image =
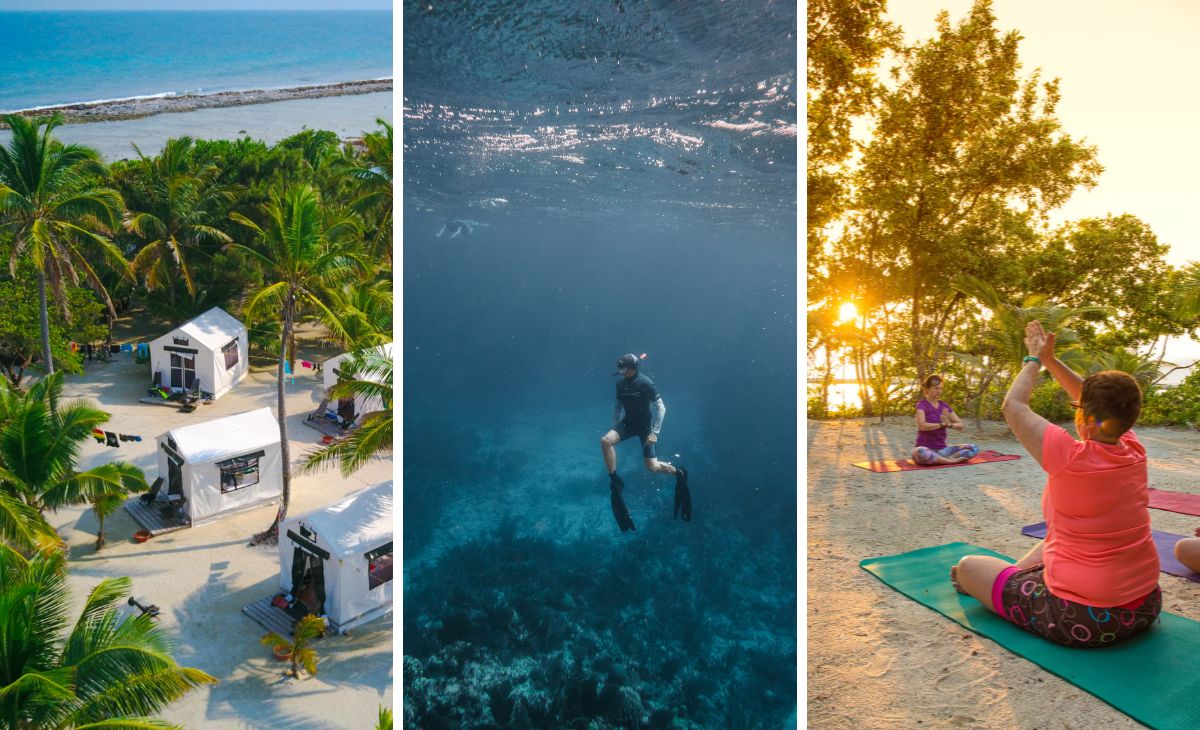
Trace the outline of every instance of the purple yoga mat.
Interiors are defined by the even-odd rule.
[[[1200,583],[1200,573],[1192,570],[1185,566],[1177,560],[1174,554],[1174,545],[1185,536],[1153,530],[1152,535],[1159,554],[1161,572],[1185,578],[1192,581]],[[1022,528],[1022,534],[1030,537],[1045,538],[1047,531],[1046,522],[1042,522]]]

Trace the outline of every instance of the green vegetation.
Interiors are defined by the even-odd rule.
[[[273,649],[281,647],[286,649],[290,660],[289,676],[299,679],[301,667],[311,676],[316,676],[318,659],[312,642],[325,635],[325,623],[323,618],[310,614],[296,621],[291,638],[286,638],[275,632],[269,632],[260,639],[261,643]]]
[[[38,551],[28,558],[0,542],[0,727],[27,729],[103,727],[112,728],[168,728],[173,726],[151,716],[193,688],[217,681],[198,669],[181,666],[170,656],[167,638],[147,614],[121,618],[118,609],[130,592],[129,578],[104,579],[91,591],[74,626],[69,626],[70,597],[66,585],[66,559],[63,551]]]
[[[1097,150],[1081,141],[1087,130],[1064,131],[1057,117],[1059,82],[1021,73],[1018,32],[1000,33],[988,0],[979,0],[957,24],[941,12],[934,37],[909,47],[884,20],[885,3],[826,0],[809,4],[808,351],[811,373],[822,380],[808,399],[808,416],[822,419],[834,413],[828,393],[835,376],[862,383],[860,415],[910,414],[922,378],[937,371],[947,377],[944,399],[975,419],[998,418],[1000,403],[1024,352],[1021,344],[1025,324],[1035,318],[1057,333],[1061,358],[1081,374],[1111,368],[1133,373],[1146,390],[1146,423],[1189,425],[1198,420],[1181,401],[1183,388],[1164,388],[1158,381],[1178,363],[1163,362],[1166,337],[1194,334],[1200,325],[1200,264],[1176,269],[1163,259],[1168,249],[1137,216],[1118,213],[1048,226],[1047,214],[1063,205],[1076,189],[1093,186],[1101,172]],[[1035,406],[1049,417],[1070,420],[1070,409],[1048,390],[1034,393]],[[873,130],[867,139],[855,140],[854,128]]]
[[[104,519],[130,494],[148,489],[142,470],[118,460],[81,472],[76,467],[80,446],[109,415],[86,403],[61,403],[63,372],[80,372],[82,363],[71,342],[98,342],[110,336],[113,318],[144,312],[180,321],[219,305],[249,324],[252,341],[277,362],[279,424],[284,446],[284,496],[275,522],[256,539],[274,541],[288,505],[290,473],[283,384],[284,362],[296,360],[295,327],[304,322],[320,323],[328,341],[350,352],[392,341],[392,127],[384,123],[358,141],[342,143],[332,132],[308,130],[270,146],[254,140],[169,140],[159,154],[104,165],[93,149],[60,143],[53,134],[62,119],[6,117],[13,139],[0,152],[0,252],[9,264],[0,271],[0,422],[0,726],[18,728],[171,727],[151,716],[191,689],[216,681],[200,670],[178,666],[148,615],[121,619],[115,607],[131,588],[127,577],[102,581],[92,592],[77,624],[67,632],[66,551],[44,514],[66,505],[90,505],[100,520],[97,549],[103,546]],[[351,469],[391,448],[391,362],[369,355],[351,368],[359,375],[346,386],[352,392],[385,396],[388,412],[368,414],[362,427],[336,443],[318,461]],[[316,656],[306,643],[319,634],[319,619],[297,625],[292,671],[316,672]]]
[[[364,414],[360,426],[332,443],[308,454],[303,467],[305,471],[316,471],[333,464],[339,465],[342,474],[348,476],[373,458],[391,455],[393,436],[393,361],[379,348],[371,348],[356,353],[344,361],[341,370],[345,379],[332,387],[329,394],[334,398],[376,399],[380,404],[378,409]]]

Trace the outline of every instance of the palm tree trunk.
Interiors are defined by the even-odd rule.
[[[281,331],[280,354],[277,369],[277,408],[280,436],[280,443],[282,467],[282,487],[280,505],[274,521],[270,527],[251,541],[252,545],[263,543],[274,544],[278,542],[279,526],[287,514],[290,498],[290,452],[286,421],[287,415],[285,397],[285,382],[284,363],[287,356],[287,345],[291,329],[294,307],[294,297],[290,292],[285,301]]]
[[[40,324],[44,365],[47,375],[54,373],[54,368],[50,340],[46,287],[46,279],[44,271],[38,270],[38,286],[40,310]]]

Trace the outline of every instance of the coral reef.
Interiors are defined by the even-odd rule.
[[[688,533],[644,531],[637,539],[613,543],[608,536],[583,537],[563,543],[544,537],[520,534],[514,520],[505,520],[489,535],[451,548],[405,575],[404,725],[408,728],[619,728],[784,727],[795,714],[795,637],[794,548],[780,540],[770,549],[707,524]]]

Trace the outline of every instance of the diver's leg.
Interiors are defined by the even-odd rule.
[[[615,446],[620,440],[620,434],[615,430],[610,429],[600,440],[603,458],[606,467],[607,473],[612,474],[616,471],[616,459]]]

